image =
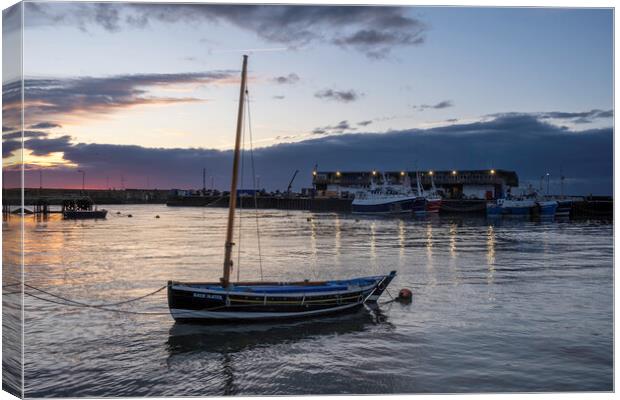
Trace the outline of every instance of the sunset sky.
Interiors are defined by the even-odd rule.
[[[613,182],[613,10],[609,9],[486,8],[202,5],[125,3],[28,3],[24,5],[25,150],[26,186],[39,186],[39,170],[43,169],[45,187],[80,187],[82,180],[76,169],[87,170],[89,188],[120,187],[121,175],[126,187],[200,188],[203,166],[221,190],[227,185],[233,147],[242,53],[249,54],[249,86],[253,143],[260,182],[269,189],[284,189],[293,170],[301,170],[294,189],[310,186],[310,171],[316,163],[321,170],[422,169],[474,169],[495,168],[516,170],[523,183],[538,182],[540,176],[550,171],[557,192],[560,175],[564,173],[569,194],[611,194]],[[20,10],[4,10],[3,153],[5,163],[14,161],[18,126],[10,111],[19,105],[19,68],[10,66],[5,52],[18,48]]]

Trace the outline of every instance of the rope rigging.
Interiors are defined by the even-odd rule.
[[[258,252],[260,274],[261,282],[263,279],[263,270],[262,263],[261,244],[260,238],[259,219],[258,206],[257,195],[257,191],[260,189],[257,187],[255,165],[253,151],[252,126],[251,128],[251,116],[249,94],[246,89],[246,94],[248,121],[248,129],[250,141],[250,156],[253,184],[255,216]]]
[[[256,171],[253,150],[252,124],[251,117],[249,92],[246,85],[245,93],[245,97],[247,117],[247,128],[245,123],[242,129],[242,147],[240,172],[240,187],[243,187],[243,183],[245,167],[245,162],[246,150],[245,151],[246,129],[249,135],[249,143],[250,163],[252,179],[253,198],[255,213],[256,231],[260,279],[262,282],[264,278],[263,271],[259,219],[257,193],[258,192]],[[240,197],[238,230],[239,228],[237,249],[238,251],[237,258],[237,282],[241,281],[240,280],[241,250],[242,226],[243,196]]]

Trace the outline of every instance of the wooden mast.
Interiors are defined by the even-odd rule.
[[[234,220],[236,204],[239,156],[240,151],[241,133],[242,129],[246,83],[247,67],[248,55],[243,55],[243,65],[242,69],[240,93],[238,110],[236,135],[233,164],[229,204],[229,208],[227,230],[225,246],[225,256],[223,268],[223,276],[221,280],[222,287],[227,287],[230,282],[230,273],[232,265],[232,248],[234,244],[232,241],[233,237]]]

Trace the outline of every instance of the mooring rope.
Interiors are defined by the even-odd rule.
[[[138,297],[122,301],[112,303],[94,304],[90,304],[70,299],[44,290],[31,285],[25,284],[23,285],[31,289],[39,292],[70,303],[84,307],[95,308],[102,308],[121,305],[137,301],[154,295],[163,290],[167,288],[167,284],[161,287],[154,291]],[[34,297],[38,297],[27,292],[23,293]]]

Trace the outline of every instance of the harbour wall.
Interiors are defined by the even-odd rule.
[[[89,196],[96,204],[165,204],[171,207],[228,207],[229,196],[171,196],[169,190],[147,189],[104,190],[48,189],[25,188],[24,193],[24,204],[28,207],[43,203],[49,205],[61,205],[63,200],[85,196]],[[352,199],[313,197],[288,197],[264,195],[256,197],[256,206],[260,209],[303,210],[318,212],[351,212]],[[573,202],[570,215],[584,217],[608,217],[613,215],[613,198],[600,196],[582,198]],[[475,214],[484,215],[486,211],[486,200],[456,199],[444,199],[440,210],[441,214]],[[13,208],[21,205],[21,189],[4,189],[2,199],[3,205]],[[237,207],[254,208],[254,198],[250,196],[240,196]]]

